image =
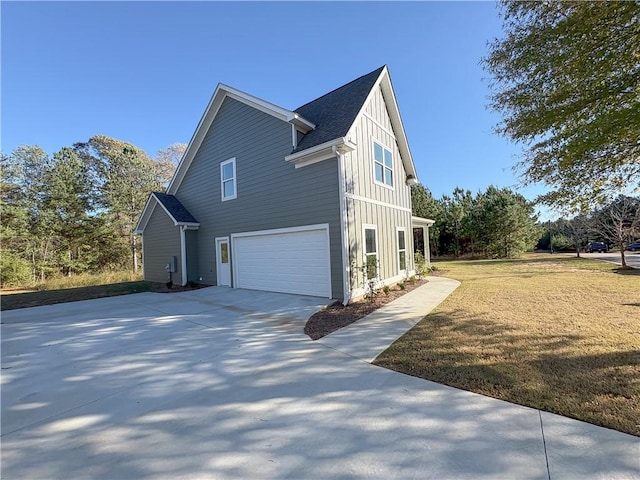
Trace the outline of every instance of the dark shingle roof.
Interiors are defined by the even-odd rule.
[[[166,209],[175,220],[179,223],[199,223],[187,210],[175,196],[158,192],[153,192],[153,194],[156,198]]]
[[[384,68],[383,66],[370,73],[356,79],[296,109],[295,112],[315,124],[316,128],[305,135],[293,151],[295,153],[332,140],[345,136],[363,105],[370,91]]]

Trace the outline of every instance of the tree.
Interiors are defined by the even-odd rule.
[[[158,171],[158,175],[164,186],[167,186],[171,180],[175,171],[186,150],[188,145],[183,143],[173,143],[166,148],[158,151],[155,160]]]
[[[485,193],[477,195],[477,209],[475,225],[475,235],[479,244],[484,250],[487,255],[493,257],[508,258],[519,255],[534,246],[538,233],[533,205],[521,195],[513,192],[507,188],[498,189],[497,187],[489,186]]]
[[[594,201],[601,202],[626,189],[636,190],[640,188],[640,57],[640,5],[637,1],[587,2],[526,2],[502,0],[505,36],[490,43],[489,56],[483,59],[484,66],[493,76],[491,83],[493,91],[491,107],[504,115],[496,130],[511,140],[526,144],[523,160],[516,166],[523,174],[525,183],[542,183],[551,188],[550,193],[541,196],[540,200],[548,205],[566,204],[576,211],[589,209]]]
[[[435,224],[429,228],[429,236],[430,240],[429,245],[434,248],[437,256],[439,249],[439,245],[440,223],[437,221],[441,218],[442,209],[438,201],[432,195],[429,189],[419,184],[411,187],[412,214],[419,217],[436,220]]]
[[[148,157],[143,151],[130,143],[104,136],[93,136],[88,142],[75,144],[74,148],[83,159],[91,164],[95,170],[97,184],[100,194],[100,205],[105,211],[117,241],[128,243],[131,254],[131,264],[134,272],[138,271],[138,259],[140,252],[140,240],[134,231],[139,217],[150,193],[162,189],[162,178],[156,162]]]
[[[9,156],[2,155],[2,246],[3,254],[12,251],[15,258],[21,258],[30,263],[34,280],[39,277],[41,281],[54,269],[55,237],[51,227],[52,217],[44,205],[43,193],[46,188],[46,177],[51,165],[51,160],[43,149],[37,146],[18,146]]]
[[[441,233],[441,238],[449,247],[447,251],[457,256],[470,250],[473,242],[473,235],[471,234],[470,215],[474,207],[474,200],[470,191],[456,187],[451,196],[447,195],[443,195],[440,201],[442,211],[440,229]]]
[[[618,246],[620,250],[622,268],[627,267],[625,255],[625,248],[633,232],[640,231],[640,199],[623,195],[620,196],[598,211],[594,213],[594,224],[597,231]]]
[[[45,174],[46,189],[43,193],[43,206],[51,219],[51,228],[59,243],[58,247],[59,255],[58,264],[68,276],[87,270],[89,253],[92,243],[88,240],[93,226],[93,219],[90,215],[94,208],[96,192],[93,186],[95,180],[92,175],[88,164],[81,159],[73,149],[65,147],[54,155],[52,164]]]

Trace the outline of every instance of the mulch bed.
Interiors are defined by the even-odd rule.
[[[372,302],[365,299],[351,303],[345,306],[338,302],[328,306],[310,317],[305,326],[304,331],[312,340],[316,340],[357,321],[371,313],[386,304],[423,285],[427,283],[428,279],[417,280],[413,283],[407,282],[404,291],[397,286],[392,287],[390,291],[386,294],[382,291]]]

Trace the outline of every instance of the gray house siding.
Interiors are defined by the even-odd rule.
[[[376,88],[355,126],[353,133],[357,149],[345,155],[345,169],[347,200],[347,222],[350,265],[362,266],[364,260],[363,239],[363,224],[376,225],[378,236],[379,277],[383,280],[400,280],[403,274],[398,269],[398,248],[397,229],[402,228],[405,232],[405,240],[407,271],[414,270],[413,251],[413,237],[411,221],[411,202],[410,187],[405,184],[406,173],[381,89]],[[393,160],[393,189],[374,182],[373,141],[378,142],[391,151]],[[357,269],[350,274],[351,286],[353,290],[361,289],[363,285],[362,272]]]
[[[180,232],[178,227],[174,225],[172,220],[160,206],[156,205],[144,231],[143,238],[143,255],[144,277],[147,281],[166,283],[168,279],[168,275],[165,267],[170,261],[173,256],[177,257],[177,271],[173,275],[173,283],[178,284],[182,282],[181,272],[181,267]]]
[[[199,272],[200,270],[198,262],[198,230],[187,230],[185,233],[185,238],[187,262],[187,280],[197,282],[199,281]]]
[[[236,233],[329,223],[332,297],[342,299],[342,259],[337,161],[333,159],[298,169],[283,159],[292,151],[291,125],[234,99],[226,98],[220,108],[175,195],[200,223],[197,242],[198,258],[197,273],[189,267],[204,284],[216,284],[215,237],[228,237]],[[221,202],[220,163],[232,158],[236,158],[237,199]]]

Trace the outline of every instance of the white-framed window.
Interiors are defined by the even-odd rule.
[[[367,279],[379,278],[379,273],[378,268],[379,264],[378,257],[378,240],[377,225],[364,225],[363,227],[363,247],[365,272]]]
[[[236,161],[235,157],[221,163],[220,166],[221,190],[221,197],[222,201],[230,200],[237,198],[236,168]]]
[[[375,183],[392,188],[393,188],[393,157],[391,151],[375,140],[373,141],[374,179]]]
[[[401,274],[407,270],[406,245],[406,232],[404,228],[397,227],[397,247],[398,269]]]

